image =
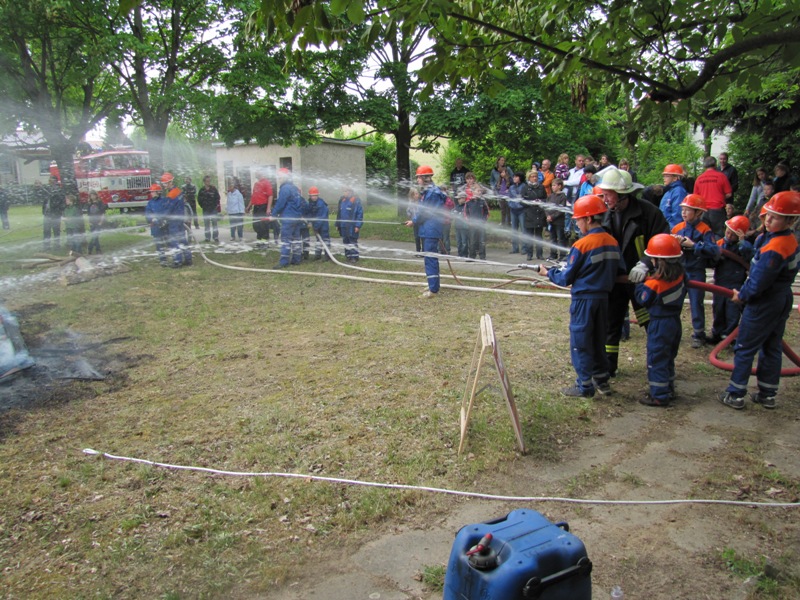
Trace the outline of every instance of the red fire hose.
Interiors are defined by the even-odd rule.
[[[739,328],[738,325],[727,337],[714,347],[709,355],[709,359],[712,365],[723,370],[729,371],[733,371],[733,364],[725,362],[718,358],[718,354],[733,343],[737,336]],[[782,368],[780,373],[781,377],[794,376],[800,375],[800,358],[784,340],[782,344],[783,353],[798,367],[792,368]],[[729,298],[733,297],[732,290],[711,284],[695,281],[688,281],[687,286],[711,292]],[[752,374],[756,375],[756,369],[753,367]]]

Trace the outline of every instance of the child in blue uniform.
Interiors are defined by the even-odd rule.
[[[440,288],[440,281],[439,260],[435,255],[439,253],[445,215],[445,208],[446,196],[432,181],[434,173],[430,166],[422,165],[416,171],[417,183],[420,189],[420,199],[416,209],[413,214],[412,219],[406,222],[406,226],[417,226],[422,244],[422,249],[425,254],[424,264],[428,287],[421,296],[427,299],[436,297]]]
[[[746,279],[749,268],[749,263],[752,258],[754,251],[752,244],[744,239],[750,227],[749,219],[741,214],[726,221],[726,230],[724,238],[717,242],[720,252],[714,272],[714,281],[715,285],[729,289],[739,289]],[[711,335],[711,343],[716,344],[729,335],[738,326],[742,310],[741,305],[734,302],[729,298],[716,294],[713,298],[713,321]]]
[[[330,260],[328,255],[322,247],[323,243],[329,252],[330,248],[329,215],[329,209],[327,204],[323,199],[319,197],[319,189],[315,186],[309,187],[309,196],[306,211],[306,217],[312,230],[316,238],[314,243],[315,251],[314,260],[318,260],[321,258],[325,260]],[[321,237],[322,243],[319,242]]]
[[[691,194],[686,196],[680,204],[682,217],[684,221],[673,227],[671,232],[677,239],[683,252],[684,266],[687,279],[691,281],[705,282],[707,262],[716,258],[719,254],[719,249],[716,244],[711,227],[700,219],[706,210],[705,200],[697,194]],[[693,332],[691,348],[700,348],[706,343],[705,324],[705,308],[704,304],[705,292],[699,289],[691,288],[689,292]]]
[[[675,361],[678,351],[682,333],[680,316],[686,292],[684,267],[681,262],[683,254],[679,240],[668,234],[656,234],[648,243],[644,254],[652,259],[653,273],[647,276],[644,282],[637,284],[635,290],[636,301],[642,306],[648,309],[650,317],[647,333],[647,367],[649,391],[638,402],[648,406],[666,407],[675,398]]]
[[[344,188],[344,195],[340,198],[337,211],[337,218],[335,222],[335,226],[341,235],[345,250],[346,261],[356,263],[359,259],[358,241],[361,228],[363,224],[363,210],[360,199],[355,195],[351,187]]]
[[[602,215],[608,210],[602,199],[594,194],[578,198],[573,207],[573,218],[583,235],[571,248],[565,267],[548,269],[541,265],[537,271],[559,286],[571,286],[570,329],[571,360],[577,374],[575,385],[562,389],[563,394],[569,397],[593,397],[596,391],[604,395],[613,392],[608,382],[610,377],[608,361],[605,350],[609,293],[613,287],[617,276],[626,273],[617,241],[601,227]]]
[[[748,277],[739,290],[733,289],[733,301],[745,303],[734,351],[734,366],[728,386],[717,398],[729,408],[740,410],[744,408],[745,396],[754,358],[758,353],[758,362],[756,375],[758,391],[751,394],[751,401],[773,410],[776,405],[775,399],[779,386],[782,357],[782,343],[786,322],[792,307],[792,286],[798,271],[798,243],[792,231],[800,215],[800,192],[787,191],[775,194],[765,206],[767,213],[765,221],[766,232],[757,239]]]

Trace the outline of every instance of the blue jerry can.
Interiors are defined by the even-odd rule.
[[[592,564],[580,539],[570,533],[567,523],[552,523],[537,511],[519,508],[501,519],[465,526],[457,533],[446,571],[443,600],[516,600],[529,599],[552,600],[591,600],[591,575]]]

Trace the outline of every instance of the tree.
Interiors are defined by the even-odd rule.
[[[117,19],[114,6],[103,0],[9,0],[0,4],[0,96],[3,118],[39,130],[42,134],[60,171],[62,183],[66,191],[77,192],[73,162],[76,147],[83,137],[118,106],[120,99],[118,80],[107,67],[113,55],[113,40],[109,33]]]
[[[136,3],[124,16],[125,26],[116,32],[118,59],[109,63],[125,86],[135,113],[135,121],[142,126],[146,136],[146,147],[149,152],[152,172],[158,173],[164,170],[163,149],[168,126],[176,119],[191,121],[196,118],[196,111],[208,110],[217,91],[213,88],[220,74],[227,71],[231,53],[225,47],[235,33],[236,23],[243,22],[243,4],[218,0],[152,0],[146,3]]]
[[[368,25],[361,42],[368,48],[385,43],[394,28],[431,27],[434,31],[432,53],[418,73],[432,93],[434,84],[489,80],[497,90],[505,80],[505,68],[516,64],[542,80],[548,89],[570,88],[575,104],[585,110],[590,92],[610,83],[622,93],[639,101],[637,116],[646,121],[656,112],[669,113],[676,107],[689,113],[693,103],[708,104],[720,93],[733,87],[761,89],[764,77],[772,73],[773,58],[780,54],[789,66],[800,66],[800,5],[797,0],[722,2],[714,0],[612,0],[605,2],[528,3],[521,0],[472,2],[456,0],[410,0],[401,3],[374,0],[365,7],[359,0],[264,0],[252,23],[271,33],[276,32],[294,47],[304,48],[308,43],[333,45],[347,28],[332,28],[330,14],[355,26]]]

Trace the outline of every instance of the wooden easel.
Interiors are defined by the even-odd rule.
[[[487,388],[489,384],[477,389],[480,374],[487,352],[491,352],[509,413],[520,450],[524,454],[525,449],[519,418],[512,392],[508,374],[503,363],[490,315],[486,314],[480,319],[480,329],[467,378],[465,390],[462,400],[460,418],[460,442],[458,452],[460,456],[465,444],[469,420],[476,396]]]

